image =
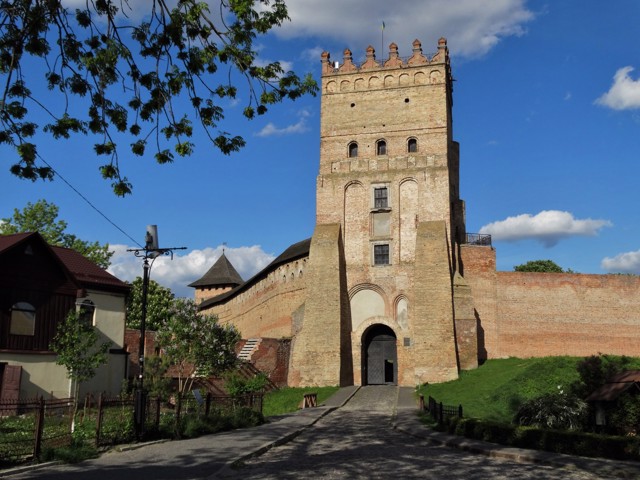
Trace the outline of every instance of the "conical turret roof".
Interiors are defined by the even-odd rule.
[[[228,286],[234,287],[242,284],[243,280],[223,252],[222,254],[212,267],[199,279],[188,285],[191,287],[198,288]]]

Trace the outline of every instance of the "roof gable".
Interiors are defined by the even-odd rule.
[[[199,279],[187,285],[193,287],[233,286],[234,287],[244,283],[241,277],[223,252],[222,254],[210,269]]]
[[[222,302],[232,297],[249,288],[268,276],[269,273],[275,270],[281,265],[300,258],[308,257],[311,243],[311,238],[309,238],[294,244],[289,247],[280,255],[262,270],[245,282],[229,291],[216,296],[210,299],[204,301],[198,305],[198,309],[202,310]]]
[[[104,289],[126,293],[130,289],[128,285],[86,258],[81,254],[71,249],[49,245],[39,233],[33,232],[0,236],[0,257],[12,256],[22,248],[28,248],[29,244],[39,245],[58,267],[62,273],[66,277],[79,288],[91,288]]]

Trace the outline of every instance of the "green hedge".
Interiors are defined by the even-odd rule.
[[[548,430],[532,427],[523,427],[507,424],[503,424],[471,418],[448,417],[445,422],[437,427],[438,430],[474,439],[520,448],[542,450],[559,453],[591,457],[597,457],[624,460],[640,460],[640,437],[622,437],[572,431]]]

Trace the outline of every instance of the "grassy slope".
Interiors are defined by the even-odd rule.
[[[506,422],[510,422],[518,407],[524,401],[548,392],[557,391],[559,385],[563,390],[578,379],[576,364],[582,358],[570,357],[544,357],[546,358],[522,359],[515,358],[490,360],[477,369],[463,372],[458,380],[439,384],[431,384],[421,387],[419,391],[425,395],[425,400],[429,394],[438,401],[448,405],[463,405],[465,417],[473,417]]]
[[[304,393],[309,393],[313,392],[317,393],[318,406],[321,404],[340,388],[336,387],[311,387],[309,388],[285,388],[266,394],[264,400],[263,409],[263,413],[265,417],[273,416],[296,411],[300,406],[302,402]]]

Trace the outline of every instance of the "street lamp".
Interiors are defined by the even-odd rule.
[[[135,394],[134,415],[134,421],[136,436],[139,440],[143,438],[146,414],[146,394],[144,390],[144,367],[147,302],[148,291],[150,272],[153,262],[158,256],[165,255],[170,255],[173,260],[173,250],[183,250],[187,247],[159,248],[157,226],[155,225],[148,225],[145,236],[145,247],[140,249],[128,249],[129,252],[133,252],[136,257],[143,258],[143,281],[140,332],[138,355],[139,369],[138,382]]]

